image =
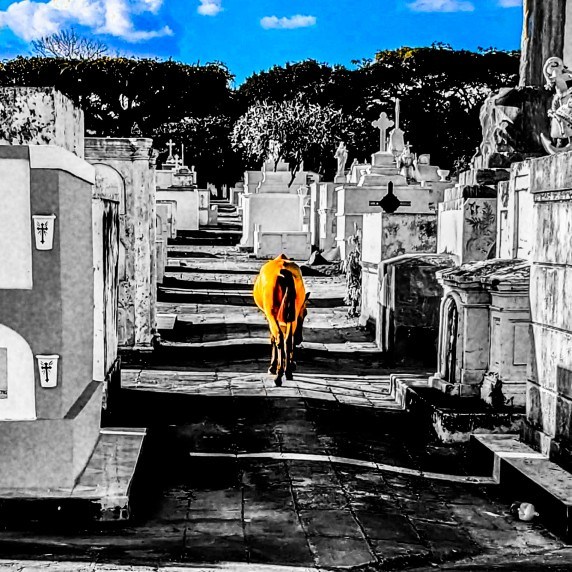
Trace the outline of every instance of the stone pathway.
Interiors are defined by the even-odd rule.
[[[334,570],[469,569],[481,560],[494,557],[495,566],[514,563],[513,571],[534,561],[536,571],[553,569],[572,556],[560,542],[538,526],[517,521],[508,512],[508,501],[480,468],[471,464],[466,446],[444,447],[433,441],[426,427],[416,426],[390,396],[389,370],[368,333],[347,317],[342,302],[345,287],[341,277],[309,277],[306,282],[314,300],[306,323],[304,347],[299,353],[295,380],[277,389],[267,373],[269,347],[264,318],[253,305],[249,290],[261,263],[229,246],[235,219],[221,215],[226,232],[219,240],[212,231],[172,244],[166,280],[159,294],[159,312],[177,314],[175,329],[162,332],[162,347],[152,355],[124,356],[121,391],[104,423],[113,427],[145,427],[148,433],[132,497],[133,522],[120,528],[92,524],[82,519],[81,506],[63,511],[56,505],[45,507],[42,518],[33,522],[7,505],[0,507],[0,553],[11,560],[0,561],[0,570],[15,572],[46,567],[46,560],[55,560],[48,570],[116,570],[181,572],[180,566],[205,572],[298,572]],[[21,557],[34,560],[22,565]]]

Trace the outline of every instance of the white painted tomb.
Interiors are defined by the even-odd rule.
[[[243,234],[240,243],[242,247],[254,248],[254,234],[255,228],[259,228],[261,233],[261,240],[264,241],[264,232],[307,232],[309,236],[310,200],[306,184],[308,180],[308,173],[302,170],[296,174],[293,184],[289,186],[292,179],[288,164],[280,161],[276,166],[276,171],[270,170],[275,168],[274,160],[269,160],[263,166],[260,179],[253,192],[249,191],[252,187],[250,181],[259,177],[251,177],[252,172],[246,172],[245,177],[245,192],[242,196]],[[260,249],[266,253],[271,247],[261,244]],[[281,253],[274,253],[274,257]]]
[[[300,261],[305,261],[310,257],[311,253],[310,233],[306,231],[263,231],[256,227],[254,235],[254,253],[257,258],[272,259],[276,257],[276,252],[287,253],[289,258]]]
[[[199,213],[199,193],[196,184],[196,173],[193,168],[189,170],[185,165],[179,166],[167,161],[162,170],[156,170],[156,185],[157,183],[156,196],[158,202],[171,201],[176,202],[177,226],[178,230],[183,231],[194,231],[199,229],[200,218]]]
[[[351,247],[348,242],[349,238],[357,232],[362,232],[364,215],[377,213],[379,217],[370,219],[371,224],[378,224],[377,235],[383,240],[384,246],[381,251],[384,258],[406,253],[410,247],[418,248],[408,244],[407,235],[423,234],[415,231],[415,224],[419,224],[421,229],[430,221],[436,221],[437,206],[443,199],[445,189],[454,184],[434,175],[438,169],[429,165],[429,155],[421,155],[421,163],[403,142],[404,133],[399,129],[399,105],[396,109],[396,126],[387,136],[387,130],[395,124],[383,113],[371,124],[380,130],[380,150],[372,155],[372,161],[370,165],[365,166],[354,163],[350,170],[349,179],[358,183],[348,183],[336,187],[336,241],[342,261],[346,259]],[[379,201],[389,193],[390,184],[393,189],[393,193],[398,200],[395,212],[388,212],[381,215],[382,210]],[[382,223],[385,219],[385,229],[394,228],[396,224],[407,226],[400,235],[390,236],[387,232],[382,230]],[[431,240],[423,242],[422,250],[413,251],[436,251],[436,245]]]
[[[109,391],[110,378],[117,375],[117,265],[119,254],[119,207],[122,189],[119,179],[111,180],[96,175],[96,169],[73,151],[78,144],[83,149],[83,112],[55,90],[38,90],[39,97],[30,97],[32,90],[2,89],[0,99],[9,119],[40,116],[65,124],[67,129],[47,145],[26,143],[27,134],[37,144],[36,137],[48,141],[55,130],[49,119],[34,133],[22,133],[19,145],[0,144],[0,357],[0,499],[60,499],[83,499],[100,509],[99,518],[127,518],[130,485],[145,431],[126,436],[111,430],[100,430],[101,411]],[[125,451],[121,462],[122,476],[117,476],[118,457],[111,452],[114,446]],[[8,112],[16,103],[18,114]],[[28,96],[31,104],[26,111]]]

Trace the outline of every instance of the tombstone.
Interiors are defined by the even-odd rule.
[[[167,243],[169,235],[168,208],[166,204],[158,204],[156,206],[156,238],[155,242],[156,248],[156,276],[157,284],[162,284],[164,278],[167,261]]]
[[[128,495],[144,432],[130,431],[130,435],[110,430],[99,431],[105,382],[117,369],[115,322],[117,302],[118,217],[119,187],[96,181],[96,170],[73,151],[83,147],[83,116],[70,101],[54,90],[38,90],[2,89],[0,100],[10,119],[2,128],[16,132],[22,118],[39,116],[47,118],[29,138],[49,144],[28,144],[22,133],[17,145],[0,145],[0,294],[0,496],[3,503],[21,499],[82,500],[101,509],[101,518],[126,518],[128,511]],[[125,453],[118,460],[116,450]],[[120,462],[123,475],[117,476]],[[113,479],[113,490],[107,485]]]
[[[175,239],[177,236],[177,202],[170,200],[157,200],[157,208],[159,208],[159,205],[163,205],[165,209],[164,213],[166,217],[167,227],[167,239]]]
[[[240,204],[240,199],[241,195],[245,193],[245,183],[241,181],[236,183],[235,187],[230,187],[230,196],[229,201],[231,205],[238,207]]]
[[[276,165],[273,160],[265,161],[261,173],[251,172],[245,173],[245,192],[242,196],[243,231],[240,246],[247,249],[254,248],[254,229],[259,226],[259,236],[263,237],[265,232],[308,232],[310,209],[309,210],[310,197],[307,191],[307,185],[309,173],[301,169],[296,175],[291,185],[292,178],[288,163],[279,161]],[[255,186],[254,181],[259,181]]]
[[[176,203],[177,225],[178,230],[183,232],[199,230],[199,194],[196,182],[196,173],[193,166],[190,170],[184,165],[175,168],[175,165],[165,164],[162,169],[156,171],[156,181],[157,187],[156,192],[157,202],[173,201]]]
[[[152,156],[152,143],[151,139],[93,138],[86,138],[85,145],[86,159],[95,166],[97,172],[114,174],[121,179],[125,192],[124,201],[120,208],[120,237],[118,341],[120,349],[125,350],[152,351],[156,327],[156,274],[155,191],[154,160]]]

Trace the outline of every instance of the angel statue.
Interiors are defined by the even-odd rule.
[[[408,184],[413,180],[415,180],[415,165],[416,159],[415,155],[411,151],[411,146],[407,143],[401,154],[397,157],[397,162],[400,174],[405,177]]]
[[[559,153],[572,150],[572,74],[564,64],[562,59],[558,57],[551,57],[546,62],[543,69],[547,87],[555,89],[555,94],[548,114],[551,119],[551,125],[550,138],[541,133],[541,139],[546,151],[550,154]],[[552,144],[551,138],[559,143],[555,145]]]
[[[348,152],[344,142],[340,142],[338,147],[334,156],[337,160],[337,171],[336,176],[344,177],[345,173],[345,167],[347,160],[348,156]]]

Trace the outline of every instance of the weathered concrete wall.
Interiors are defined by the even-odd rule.
[[[118,339],[120,348],[143,349],[150,349],[155,331],[156,298],[155,191],[154,163],[151,153],[152,140],[146,139],[85,138],[86,159],[94,165],[105,165],[115,170],[121,177],[125,191],[125,206],[120,208],[125,214],[120,217],[120,239],[122,246],[120,269],[119,313],[118,319],[119,329]]]
[[[527,426],[526,436],[545,453],[549,453],[572,466],[572,250],[571,246],[572,226],[572,154],[562,154],[531,161],[531,191],[534,197],[532,268],[530,290],[533,353],[527,390]]]
[[[460,198],[446,201],[439,205],[438,240],[437,248],[438,252],[452,254],[457,258],[459,264],[487,259],[493,252],[496,241],[496,211],[497,207],[496,198]]]
[[[0,91],[0,145],[20,145],[24,144],[43,145],[52,145],[61,147],[80,157],[84,157],[84,120],[83,111],[77,107],[64,95],[52,88],[40,88],[20,87],[14,88],[2,87]]]
[[[107,195],[101,193],[96,184],[92,204],[94,268],[94,352],[93,379],[101,382],[109,380],[109,375],[113,371],[118,355],[118,340],[117,333],[119,281],[118,276],[119,246],[119,194]]]
[[[499,195],[497,203],[497,248],[496,257],[501,258],[517,258],[530,261],[531,256],[533,239],[531,231],[533,220],[533,197],[530,192],[530,161],[513,164],[511,171],[511,176],[509,181],[499,184]]]

